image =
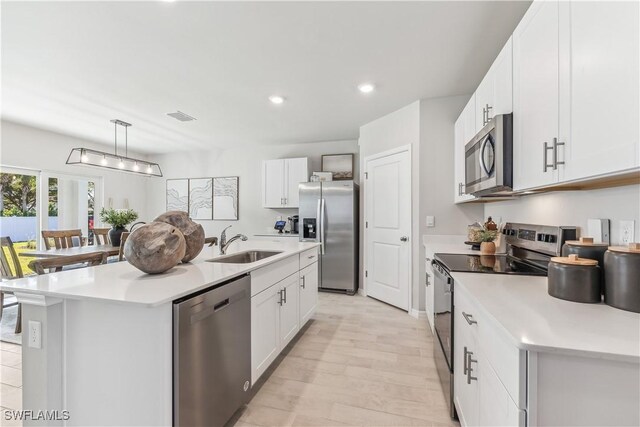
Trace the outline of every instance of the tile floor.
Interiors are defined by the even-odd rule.
[[[400,310],[367,297],[321,293],[316,317],[288,347],[256,386],[252,400],[235,418],[235,426],[336,426],[349,425],[390,426],[458,426],[458,423],[450,420],[432,356],[433,338],[424,319],[416,320]],[[0,408],[5,409],[18,409],[22,408],[21,346],[1,342],[0,375]],[[0,416],[0,425],[20,425],[6,421]]]

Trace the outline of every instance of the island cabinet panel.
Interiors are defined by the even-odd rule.
[[[526,411],[519,409],[504,387],[497,374],[489,363],[478,364],[478,394],[479,398],[478,413],[478,425],[483,426],[519,426],[523,427],[527,425],[526,418]]]
[[[251,298],[251,333],[252,385],[259,378],[279,354],[280,348],[280,288],[274,285],[255,296]]]
[[[300,327],[302,327],[313,315],[316,309],[318,298],[319,271],[317,262],[316,262],[300,270],[299,315]]]
[[[317,260],[317,247],[252,272],[252,288],[261,290],[251,298],[251,318],[252,366],[252,386],[256,382],[300,330],[310,319],[315,311],[318,297],[318,266],[316,262],[299,270],[300,260],[314,254]],[[295,265],[294,273],[282,278],[285,273],[289,273]],[[254,286],[253,280],[259,282]]]

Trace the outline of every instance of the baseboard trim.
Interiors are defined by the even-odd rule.
[[[426,317],[426,311],[423,310],[411,309],[408,314],[417,319],[424,318]]]

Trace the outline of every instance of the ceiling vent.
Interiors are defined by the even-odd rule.
[[[177,112],[167,113],[167,115],[176,119],[180,121],[185,122],[196,120],[195,118],[184,113],[180,111],[175,111]]]

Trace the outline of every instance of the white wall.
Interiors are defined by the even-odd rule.
[[[161,164],[165,178],[187,178],[229,176],[239,176],[239,221],[197,221],[203,225],[207,236],[219,236],[224,227],[232,224],[231,234],[242,233],[250,236],[255,233],[272,231],[276,218],[280,216],[284,218],[298,213],[298,209],[267,209],[262,207],[262,161],[283,158],[309,157],[310,172],[321,170],[321,154],[354,153],[356,169],[354,176],[358,176],[357,141],[350,140],[312,143],[303,143],[290,145],[256,146],[248,148],[236,148],[221,150],[176,153],[154,156],[153,160]],[[149,181],[148,190],[148,212],[152,218],[166,211],[166,184],[165,179]]]
[[[412,204],[411,208],[412,216],[412,223],[410,240],[412,251],[412,273],[411,277],[412,309],[419,309],[421,302],[419,284],[419,270],[416,266],[422,263],[420,259],[420,228],[418,224],[419,210],[420,181],[419,177],[420,163],[420,102],[416,101],[398,110],[380,118],[361,127],[359,140],[360,152],[361,187],[360,196],[360,211],[361,215],[360,228],[360,238],[361,272],[365,268],[362,257],[364,253],[364,232],[362,218],[365,212],[364,197],[366,182],[363,178],[366,157],[406,145],[411,146],[412,173]],[[361,288],[363,283],[361,274]]]
[[[485,216],[492,216],[497,223],[500,218],[504,221],[551,225],[580,226],[582,233],[586,233],[587,220],[594,218],[611,219],[611,241],[614,245],[620,243],[619,225],[621,220],[635,220],[635,242],[640,241],[640,185],[629,185],[615,188],[580,191],[569,191],[527,195],[515,200],[490,203],[484,206]]]
[[[105,204],[108,199],[112,199],[114,208],[124,208],[124,200],[128,199],[130,207],[138,212],[141,220],[148,220],[146,206],[146,184],[158,178],[151,178],[98,168],[65,164],[71,149],[77,147],[85,147],[105,151],[110,151],[114,148],[65,135],[47,131],[3,120],[1,124],[0,140],[0,165],[88,177],[101,177],[103,184],[103,196]],[[144,156],[130,151],[129,156],[144,159]]]

